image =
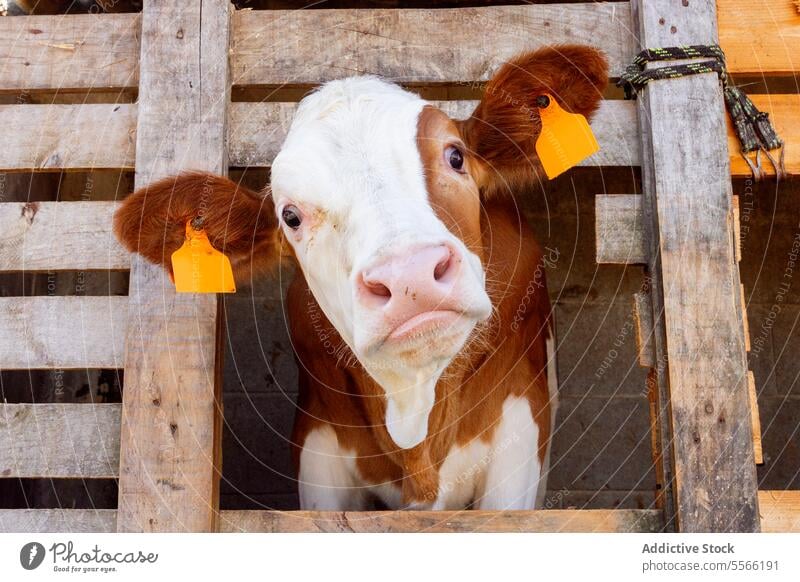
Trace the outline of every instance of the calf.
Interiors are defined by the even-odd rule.
[[[285,142],[272,166],[271,188],[258,195],[222,177],[192,172],[152,184],[127,198],[115,218],[115,231],[127,248],[169,269],[169,256],[183,243],[185,222],[199,218],[213,245],[230,257],[239,280],[253,276],[253,270],[268,270],[282,255],[292,257],[300,267],[286,297],[290,329],[298,364],[300,393],[293,437],[303,509],[364,510],[375,500],[390,508],[533,508],[543,498],[555,401],[550,306],[544,283],[541,252],[514,199],[537,183],[540,173],[534,145],[541,128],[536,98],[544,93],[554,96],[565,109],[589,116],[597,108],[608,72],[603,54],[583,46],[557,46],[522,55],[504,66],[486,86],[484,97],[469,119],[457,122],[416,95],[375,77],[356,77],[330,82],[301,101]]]

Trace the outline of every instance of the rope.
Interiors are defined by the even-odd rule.
[[[716,72],[721,80],[726,107],[741,145],[741,154],[750,168],[755,179],[759,180],[763,176],[760,153],[763,151],[774,167],[778,179],[785,176],[785,145],[776,132],[770,121],[767,113],[759,111],[746,94],[732,83],[725,64],[725,55],[718,45],[694,45],[647,49],[641,51],[623,73],[616,85],[624,88],[626,99],[635,99],[638,91],[653,80],[669,79],[704,73]],[[711,60],[644,70],[648,62],[706,58]],[[777,162],[770,152],[780,148],[780,158]],[[756,152],[755,165],[747,154]]]

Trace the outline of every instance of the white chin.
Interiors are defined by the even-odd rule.
[[[421,443],[427,435],[427,424],[428,416],[419,414],[411,417],[405,417],[391,410],[396,409],[390,401],[387,411],[386,424],[388,433],[396,445],[402,449],[410,449]]]

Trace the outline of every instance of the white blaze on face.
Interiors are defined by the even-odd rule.
[[[424,439],[439,376],[462,346],[477,321],[489,316],[491,307],[484,288],[484,275],[480,260],[446,229],[430,205],[417,138],[418,120],[426,102],[401,88],[372,77],[359,77],[330,82],[301,102],[283,147],[274,161],[272,171],[272,190],[279,219],[287,206],[300,214],[303,223],[295,230],[281,222],[311,290],[323,311],[370,375],[377,381],[387,395],[387,429],[399,447],[411,448]],[[413,338],[407,342],[385,342],[397,322],[389,322],[381,310],[363,304],[357,292],[358,279],[364,269],[404,251],[426,245],[449,245],[464,258],[453,293],[461,318],[435,337]]]

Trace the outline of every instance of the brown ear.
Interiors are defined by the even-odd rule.
[[[541,95],[546,93],[554,97],[565,110],[589,117],[596,111],[607,83],[608,67],[606,59],[602,52],[590,47],[575,45],[558,45],[523,54],[503,66],[487,85],[483,98],[469,119],[462,123],[462,133],[467,147],[484,168],[479,182],[485,192],[491,193],[512,189],[523,188],[536,178],[538,163],[535,152],[535,142],[542,128],[536,100]]]
[[[117,237],[129,251],[138,253],[153,263],[162,265],[171,273],[171,256],[184,242],[186,221],[196,220],[206,232],[212,245],[230,258],[236,280],[247,281],[254,272],[266,270],[276,262],[280,252],[277,223],[271,196],[262,196],[226,178],[207,173],[189,172],[158,181],[136,191],[126,198],[114,216],[114,230]]]

